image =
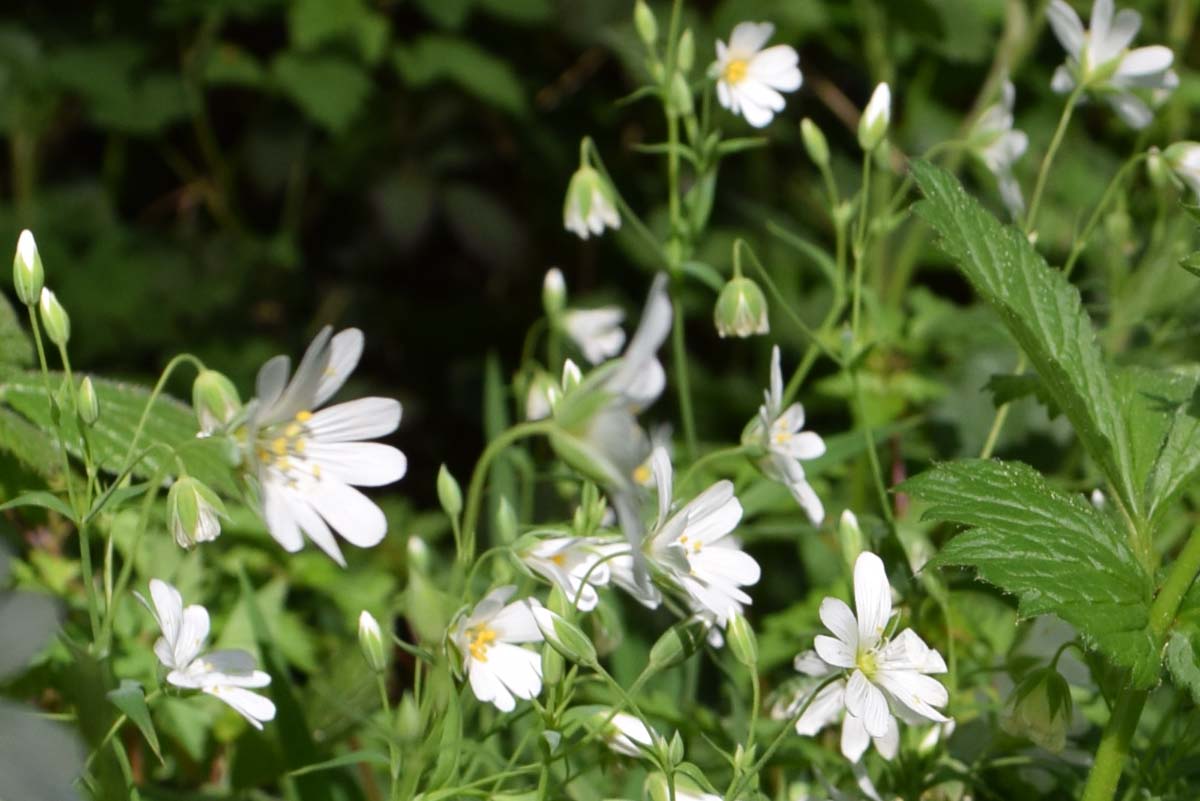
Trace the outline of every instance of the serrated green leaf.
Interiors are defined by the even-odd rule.
[[[967,193],[952,174],[925,161],[913,164],[913,173],[926,199],[917,204],[916,212],[940,234],[940,244],[983,299],[994,308],[1029,359],[1043,384],[1073,425],[1088,452],[1105,473],[1127,508],[1136,514],[1141,510],[1139,488],[1134,480],[1121,407],[1095,337],[1093,326],[1081,303],[1079,292],[1058,270],[1052,269],[1018,229],[1002,224]]]
[[[1023,374],[993,374],[984,387],[993,394],[994,403],[998,407],[1026,397],[1033,397],[1046,408],[1047,412],[1052,419],[1062,413],[1054,399],[1048,394],[1036,375],[1027,373]]]
[[[225,464],[220,443],[213,439],[196,439],[197,423],[190,407],[166,395],[159,395],[147,419],[138,446],[139,451],[154,443],[165,445],[177,453],[191,474],[210,486],[227,493],[234,491],[230,470]],[[122,469],[139,420],[149,400],[150,391],[145,387],[101,378],[93,375],[92,379],[100,405],[100,418],[88,432],[93,456],[103,470],[116,474]],[[0,381],[0,402],[15,410],[44,432],[56,431],[51,420],[45,385],[40,372],[9,374]],[[147,479],[165,467],[168,474],[174,471],[173,456],[159,447],[147,453],[133,473]],[[76,458],[82,457],[81,437],[72,416],[65,421],[67,451]],[[51,387],[60,386],[61,374],[51,374]]]
[[[1190,693],[1195,703],[1200,704],[1200,664],[1192,637],[1182,631],[1176,630],[1170,636],[1165,654],[1168,671],[1176,684]]]
[[[119,687],[109,691],[105,696],[138,727],[146,741],[160,761],[163,762],[158,738],[141,685],[137,682],[129,679],[123,679]]]
[[[1088,645],[1132,672],[1133,681],[1142,688],[1157,681],[1160,661],[1148,623],[1153,586],[1111,515],[1094,508],[1080,495],[1067,495],[1049,488],[1039,473],[1023,463],[988,460],[963,460],[936,467],[902,484],[900,489],[930,505],[925,517],[970,527],[945,545],[929,566],[972,566],[983,579],[1017,596],[1022,615],[1056,614],[1077,628]]]
[[[1199,379],[1193,375],[1167,374],[1175,376],[1172,384],[1161,388],[1156,397],[1159,424],[1166,428],[1166,435],[1156,441],[1161,444],[1150,472],[1146,490],[1146,516],[1153,524],[1190,482],[1200,475],[1200,400],[1197,396]]]
[[[20,322],[15,309],[5,296],[0,295],[0,367],[26,367],[32,363],[33,355],[32,344]]]
[[[43,479],[50,480],[61,473],[62,465],[55,445],[52,439],[22,416],[9,409],[0,407],[0,449],[10,453],[23,464]]]

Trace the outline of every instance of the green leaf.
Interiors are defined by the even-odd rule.
[[[1131,429],[1131,436],[1140,435],[1140,440],[1154,443],[1156,456],[1148,478],[1146,492],[1146,516],[1153,523],[1200,473],[1200,402],[1198,376],[1164,372],[1157,385],[1139,386],[1137,394],[1146,398],[1141,405],[1154,404],[1154,408],[1141,414],[1151,419],[1138,430]],[[1154,425],[1155,429],[1147,430],[1148,425]],[[1138,407],[1130,405],[1131,412]]]
[[[394,56],[394,63],[402,78],[415,87],[422,88],[443,80],[451,81],[479,99],[517,116],[525,116],[528,110],[525,91],[511,66],[464,38],[438,34],[427,34],[410,45],[397,47]]]
[[[0,406],[0,450],[7,451],[23,464],[43,479],[50,480],[61,474],[62,464],[57,451],[57,447],[49,436],[16,412]]]
[[[1182,268],[1193,275],[1200,276],[1200,250],[1180,259],[1179,263]]]
[[[362,0],[299,0],[291,6],[288,17],[291,40],[298,50],[309,51],[331,42],[336,43],[343,40],[353,43],[363,60],[370,64],[376,64],[383,55],[389,33],[389,25],[386,17],[368,8]]]
[[[1200,704],[1200,660],[1198,660],[1193,637],[1177,629],[1170,636],[1165,654],[1168,671],[1177,685],[1189,691],[1195,703]]]
[[[380,752],[363,750],[345,754],[317,763],[289,771],[288,776],[301,776],[312,773],[343,767],[361,764],[369,764],[381,767],[387,767],[391,764],[388,756]]]
[[[1094,508],[1079,494],[1066,495],[1048,487],[1039,473],[1023,463],[986,460],[964,460],[939,466],[904,483],[899,489],[929,504],[925,517],[970,527],[945,545],[929,566],[959,565],[973,567],[983,579],[1017,596],[1021,615],[1055,614],[1076,627],[1087,644],[1131,672],[1135,684],[1146,688],[1158,680],[1159,656],[1149,629],[1149,611],[1154,587],[1112,516]]]
[[[20,322],[15,309],[5,295],[0,295],[0,367],[25,367],[32,364],[33,356],[32,344]]]
[[[229,467],[225,463],[221,444],[215,439],[196,439],[197,423],[190,407],[166,395],[160,395],[155,401],[138,442],[139,451],[153,444],[165,445],[177,453],[191,474],[211,487],[229,493],[235,491]],[[88,432],[93,456],[103,470],[115,474],[125,467],[125,459],[141,416],[150,398],[150,391],[145,387],[101,378],[93,374],[92,378],[100,406],[100,418]],[[26,372],[6,376],[0,383],[0,404],[7,404],[44,432],[54,432],[44,383],[40,372]],[[155,448],[145,455],[133,472],[138,476],[148,479],[162,469],[167,475],[175,472],[174,457],[163,448]],[[68,452],[77,459],[82,458],[81,437],[72,415],[64,415],[63,423]],[[51,387],[58,387],[63,379],[61,374],[51,374]]]
[[[43,491],[31,491],[20,495],[13,499],[0,505],[0,510],[25,506],[31,506],[45,508],[54,511],[72,521],[76,520],[75,512],[65,501],[49,492]]]
[[[914,163],[913,172],[926,199],[918,203],[915,210],[941,235],[940,244],[977,291],[995,309],[1032,364],[1043,384],[1073,425],[1084,445],[1115,487],[1127,508],[1136,513],[1140,510],[1140,497],[1136,491],[1123,417],[1090,320],[1082,306],[1079,293],[1058,270],[1052,269],[1018,229],[1002,224],[967,193],[951,173],[925,162]]]
[[[995,405],[999,407],[1026,397],[1033,397],[1044,406],[1052,419],[1062,413],[1053,398],[1049,396],[1042,383],[1035,374],[1025,373],[1023,374],[994,374],[988,381],[985,388],[992,393]]]
[[[305,55],[284,51],[272,62],[271,73],[282,92],[300,107],[309,118],[336,134],[346,131],[366,100],[371,88],[370,78],[361,67],[335,56]]]
[[[111,690],[106,694],[107,698],[131,720],[138,728],[161,763],[163,762],[158,737],[154,727],[141,685],[137,682],[129,679],[123,679],[118,688]]]

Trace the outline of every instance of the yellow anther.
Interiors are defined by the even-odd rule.
[[[561,554],[556,554],[549,558],[553,563],[559,566],[565,566],[566,562],[565,556]]]
[[[272,451],[278,456],[284,456],[288,451],[288,443],[286,437],[277,437],[271,444]]]
[[[685,544],[688,542],[688,538],[686,534],[680,536],[678,540],[680,544]]]
[[[487,662],[487,650],[495,640],[497,636],[495,631],[485,626],[481,625],[467,630],[468,639],[468,650],[472,658],[480,662]]]
[[[318,479],[321,477],[321,473],[320,466],[316,464],[313,464],[311,470],[313,477]]]
[[[304,423],[308,421],[313,417],[313,412],[306,410],[298,412],[295,416],[295,420],[301,423]]]
[[[267,450],[262,448],[258,448],[257,454],[259,461],[265,463],[269,463],[272,459],[272,454]]]
[[[645,463],[637,467],[633,472],[633,478],[636,483],[641,484],[647,484],[651,477],[651,473],[650,469]]]
[[[303,428],[302,426],[296,423],[292,423],[287,426],[285,430],[285,435],[289,438],[295,438],[302,432]]]
[[[702,543],[699,541],[695,541],[693,545],[694,551],[698,553],[702,550]]]
[[[275,461],[276,468],[286,473],[290,468],[290,460],[285,456],[280,456]]]
[[[727,83],[736,85],[742,81],[747,77],[749,65],[748,61],[744,59],[734,59],[727,64],[724,70],[723,77]]]

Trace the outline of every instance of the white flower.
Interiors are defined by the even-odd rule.
[[[261,730],[263,722],[273,720],[276,707],[269,699],[249,690],[270,685],[270,675],[257,669],[252,655],[242,650],[220,650],[201,655],[209,633],[210,623],[206,609],[200,605],[183,606],[181,595],[175,587],[159,579],[152,579],[149,586],[153,604],[135,592],[138,598],[154,616],[162,633],[153,646],[160,661],[169,671],[166,681],[180,688],[199,690],[223,701],[244,717],[254,727]]]
[[[759,564],[741,549],[737,540],[730,536],[740,521],[743,510],[733,491],[732,481],[724,480],[717,482],[673,514],[671,513],[673,472],[666,450],[660,447],[654,450],[651,459],[658,490],[658,517],[645,547],[648,558],[663,570],[670,579],[684,590],[697,611],[710,616],[723,628],[731,615],[741,612],[752,599],[740,588],[757,583],[761,575]]]
[[[891,106],[891,96],[889,84],[880,82],[875,88],[860,118],[858,128],[858,140],[861,148],[865,151],[872,151],[885,139],[890,124]]]
[[[573,309],[566,311],[562,318],[563,328],[569,337],[580,349],[591,364],[598,364],[618,354],[625,343],[625,334],[620,326],[624,319],[624,311],[618,307],[611,306],[592,309]]]
[[[1200,143],[1189,141],[1183,141],[1171,145],[1163,152],[1162,157],[1177,178],[1185,184],[1189,190],[1195,194],[1200,203]]]
[[[945,673],[946,666],[942,657],[909,628],[889,640],[885,635],[891,613],[891,590],[882,561],[873,553],[863,552],[855,562],[854,591],[857,617],[843,601],[826,597],[819,608],[822,621],[835,636],[817,635],[814,644],[817,655],[831,667],[849,671],[842,700],[848,718],[853,717],[871,738],[888,738],[895,714],[909,721],[924,720],[941,723],[949,719],[937,709],[948,704],[948,694],[944,686],[928,674]]]
[[[770,387],[764,394],[764,403],[760,408],[758,416],[749,425],[742,440],[750,444],[758,444],[766,449],[767,455],[760,464],[768,477],[785,485],[814,524],[820,524],[824,516],[823,504],[807,482],[801,462],[821,456],[825,451],[825,443],[816,433],[802,430],[805,420],[804,408],[800,403],[794,403],[782,411],[783,385],[780,364],[780,350],[776,345],[772,352]]]
[[[591,166],[583,164],[575,172],[569,184],[564,209],[564,227],[586,241],[590,235],[600,235],[606,227],[616,230],[620,228],[621,222],[615,203],[613,191],[606,180]]]
[[[506,604],[517,588],[510,585],[495,589],[478,603],[469,617],[461,620],[451,632],[451,640],[463,658],[463,666],[475,695],[480,701],[493,704],[504,713],[515,709],[515,698],[530,700],[540,693],[542,684],[541,657],[538,652],[520,647],[521,643],[542,642],[544,638],[534,616],[534,609],[542,607],[536,600],[528,599]]]
[[[662,603],[662,596],[652,584],[639,580],[637,564],[634,559],[632,546],[625,539],[595,544],[595,549],[609,569],[610,582],[626,592],[638,602],[649,609],[655,609]]]
[[[1124,9],[1114,15],[1113,0],[1094,0],[1089,29],[1085,30],[1079,16],[1064,0],[1053,0],[1047,10],[1048,19],[1056,36],[1068,54],[1067,62],[1056,70],[1051,85],[1055,92],[1068,93],[1080,85],[1104,99],[1127,124],[1136,129],[1144,128],[1152,120],[1153,111],[1133,90],[1145,90],[1161,99],[1178,85],[1178,77],[1171,69],[1174,55],[1169,48],[1159,45],[1128,49],[1141,26],[1141,14],[1131,9]]]
[[[1004,81],[1000,100],[987,108],[976,122],[968,138],[969,148],[996,177],[1002,200],[1014,219],[1024,212],[1024,203],[1020,186],[1013,175],[1013,165],[1025,152],[1028,146],[1028,136],[1022,131],[1014,129],[1013,109],[1015,98],[1015,89],[1011,81]]]
[[[607,563],[601,563],[602,556],[588,540],[574,537],[551,537],[540,541],[530,550],[520,556],[524,564],[560,588],[567,599],[573,603],[578,599],[577,609],[584,612],[593,610],[598,602],[598,595],[595,588],[607,585],[610,579],[610,570]]]
[[[639,757],[644,755],[643,749],[651,747],[654,741],[654,736],[644,722],[635,716],[625,713],[616,713],[609,722],[609,731],[606,740],[610,748],[617,753],[633,757]]]
[[[798,66],[798,53],[791,47],[784,44],[762,49],[775,30],[771,23],[742,22],[733,29],[728,45],[719,39],[716,43],[717,59],[713,69],[717,74],[717,96],[721,105],[733,113],[742,115],[750,125],[759,128],[767,126],[776,114],[784,109],[785,101],[780,92],[793,92],[801,86],[802,76]]]
[[[898,753],[899,731],[895,718],[889,717],[885,734],[874,738],[868,733],[862,720],[846,713],[845,702],[846,678],[839,678],[820,690],[796,723],[796,732],[803,736],[813,736],[826,727],[840,722],[842,726],[840,746],[842,754],[853,763],[859,761],[868,746],[873,743],[876,749],[884,759],[891,760]],[[794,664],[796,670],[813,679],[824,679],[839,670],[827,664],[813,651],[807,651],[795,657]],[[789,718],[819,685],[818,680],[804,683],[802,692],[798,693],[785,712]]]
[[[274,357],[261,367],[257,379],[257,398],[247,405],[245,429],[237,431],[260,485],[263,515],[272,536],[290,553],[303,548],[302,532],[340,565],[346,565],[333,531],[358,547],[373,547],[384,537],[388,525],[382,511],[355,486],[383,486],[404,477],[407,465],[405,455],[392,446],[363,441],[392,433],[400,423],[401,407],[397,400],[375,397],[361,398],[316,411],[339,390],[360,359],[364,337],[359,329],[347,329],[332,337],[328,326],[316,336],[289,383],[290,360],[285,356]]]

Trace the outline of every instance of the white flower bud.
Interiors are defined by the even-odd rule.
[[[586,241],[590,235],[600,235],[606,228],[619,229],[621,224],[612,189],[600,174],[588,164],[581,164],[570,181],[564,206],[564,227]]]
[[[380,673],[384,672],[387,667],[386,653],[380,627],[376,619],[367,611],[363,610],[360,615],[358,623],[358,639],[364,658],[373,671]]]
[[[172,485],[168,493],[167,504],[170,527],[176,541],[183,548],[190,548],[199,543],[215,540],[221,533],[220,517],[228,517],[223,503],[213,491],[201,482],[189,476],[183,476]]]
[[[1162,152],[1162,159],[1178,179],[1184,183],[1196,196],[1200,201],[1200,143],[1189,141],[1173,143]]]
[[[100,408],[94,385],[89,375],[85,376],[80,384],[79,391],[78,413],[84,424],[90,427],[96,423],[100,415]]]
[[[531,605],[531,609],[539,629],[547,643],[564,658],[573,662],[584,665],[594,665],[597,660],[597,653],[591,641],[581,629],[561,616],[539,605]]]
[[[59,302],[53,292],[44,286],[41,291],[39,302],[39,308],[42,324],[49,340],[59,347],[65,347],[70,337],[70,320],[65,310]]]
[[[882,143],[887,134],[890,123],[891,107],[891,96],[890,89],[887,83],[880,83],[875,89],[860,119],[858,129],[858,139],[860,146],[864,151],[872,152]]]
[[[735,613],[729,617],[725,631],[726,641],[735,658],[744,666],[752,670],[756,668],[758,657],[757,643],[755,634],[749,623],[741,613]]]
[[[242,408],[239,393],[230,379],[217,371],[205,369],[198,374],[193,384],[193,405],[201,432],[207,436],[222,428],[232,420]]]
[[[542,296],[544,312],[552,320],[562,314],[566,304],[566,289],[564,277],[560,269],[555,267],[547,271],[544,278]]]
[[[837,533],[845,561],[852,568],[863,549],[863,535],[855,514],[847,508],[843,513],[840,519]]]
[[[23,230],[20,235],[14,259],[14,283],[18,299],[27,306],[37,305],[44,283],[44,269],[33,234],[28,230]]]

